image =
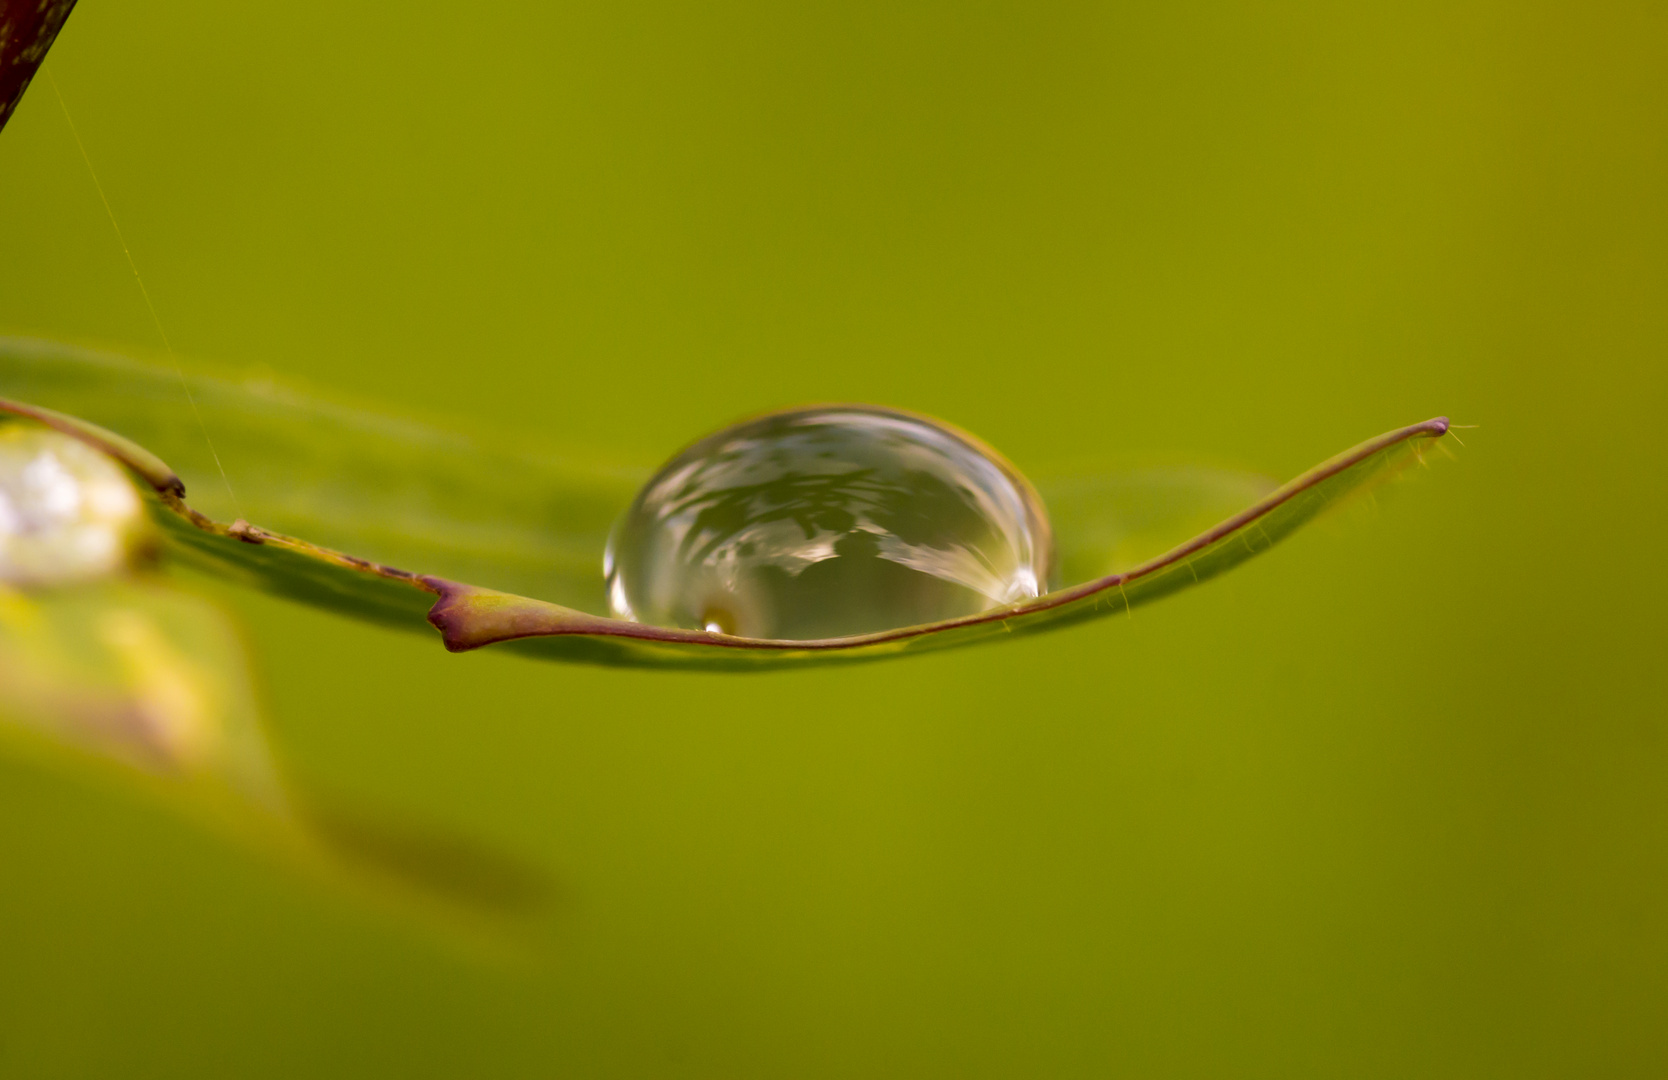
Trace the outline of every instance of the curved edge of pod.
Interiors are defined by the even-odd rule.
[[[796,641],[734,637],[717,633],[646,625],[588,614],[538,600],[430,577],[420,579],[440,597],[427,616],[451,651],[462,652],[492,644],[530,638],[575,636],[610,637],[641,646],[763,651],[806,654],[852,651],[894,651],[876,647],[905,646],[953,631],[956,645],[986,635],[980,631],[1008,632],[1066,619],[1113,613],[1175,590],[1155,587],[1175,572],[1188,571],[1190,585],[1262,552],[1345,492],[1325,492],[1326,486],[1373,463],[1395,466],[1417,459],[1417,452],[1400,462],[1385,460],[1387,453],[1447,434],[1451,421],[1443,416],[1388,432],[1320,463],[1246,509],[1171,550],[1132,569],[1054,591],[1022,603],[954,619],[851,637]],[[1271,530],[1259,527],[1281,513],[1308,510]],[[1229,541],[1242,538],[1244,542],[1224,557],[1210,558]],[[1312,507],[1299,507],[1305,496],[1319,495]],[[1248,535],[1255,528],[1262,545]]]
[[[44,407],[0,397],[0,411],[27,418],[86,443],[126,466],[159,493],[169,493],[178,498],[184,498],[185,486],[176,473],[157,456],[135,442],[90,422]]]

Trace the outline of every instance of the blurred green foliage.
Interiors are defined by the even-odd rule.
[[[986,438],[1033,476],[1119,458],[1208,459],[1284,477],[1364,435],[1440,411],[1475,424],[1460,463],[1362,527],[1315,530],[1207,588],[1074,631],[898,664],[747,678],[573,668],[467,655],[244,593],[225,595],[249,627],[275,755],[314,786],[437,821],[535,864],[557,884],[545,948],[509,959],[318,883],[99,777],[26,758],[0,758],[0,1076],[550,1075],[1655,1075],[1667,1065],[1668,873],[1661,665],[1664,349],[1668,342],[1668,18],[1658,5],[1148,6],[543,6],[109,5],[79,4],[48,60],[176,348],[473,424],[542,430],[576,455],[646,469],[691,438],[750,411],[811,400],[869,400],[938,414]],[[159,342],[61,112],[41,80],[0,136],[0,330],[155,351]]]

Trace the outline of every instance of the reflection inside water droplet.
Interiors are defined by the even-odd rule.
[[[1041,501],[1026,480],[1001,457],[969,436],[926,418],[872,406],[829,406],[778,412],[725,429],[694,444],[658,470],[614,528],[604,560],[610,606],[617,618],[754,638],[804,640],[860,634],[972,614],[1035,597],[1047,587],[1052,554],[1050,530]]]

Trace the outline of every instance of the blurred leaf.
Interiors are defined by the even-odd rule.
[[[548,898],[548,885],[537,871],[469,840],[339,800],[302,792],[281,776],[266,741],[239,631],[213,604],[163,581],[117,579],[90,585],[28,593],[0,586],[0,736],[14,749],[114,765],[116,777],[138,782],[199,821],[323,874],[373,888],[384,897],[435,909],[452,921],[459,915],[520,918],[537,912]]]
[[[281,815],[285,808],[260,728],[239,633],[210,603],[160,582],[119,580],[27,593],[0,585],[0,721],[179,782],[228,794]]]

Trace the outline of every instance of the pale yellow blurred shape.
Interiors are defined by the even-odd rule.
[[[53,586],[100,579],[130,566],[144,542],[149,526],[136,488],[117,463],[86,444],[56,431],[20,423],[0,425],[0,582],[31,587]]]

